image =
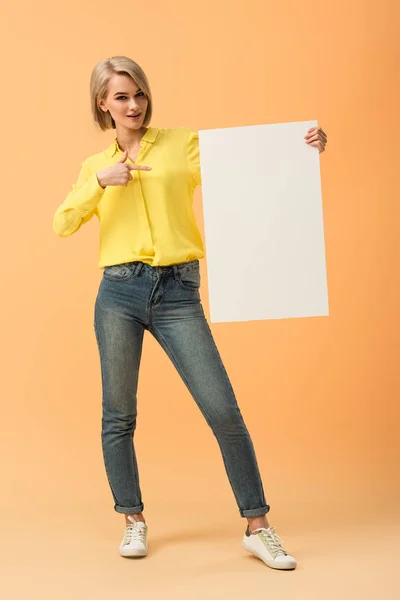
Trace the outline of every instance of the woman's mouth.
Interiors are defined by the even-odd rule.
[[[128,115],[128,117],[134,120],[139,118],[141,115],[141,113],[138,113],[140,114],[133,116],[135,115]]]

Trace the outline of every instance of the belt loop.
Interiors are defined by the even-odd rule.
[[[178,273],[179,269],[177,265],[172,265],[173,268],[174,278],[176,281],[178,278]]]
[[[143,263],[138,261],[135,267],[134,276],[139,276],[140,273],[143,267]]]

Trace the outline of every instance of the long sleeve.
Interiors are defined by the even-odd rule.
[[[189,166],[192,177],[194,187],[201,185],[200,155],[199,146],[199,137],[197,131],[190,131],[188,139],[187,148],[187,153]]]
[[[67,237],[75,232],[95,214],[97,206],[106,188],[102,188],[99,183],[96,174],[91,172],[85,160],[81,166],[77,181],[72,187],[65,200],[57,209],[53,218],[53,229],[55,233],[61,237]]]

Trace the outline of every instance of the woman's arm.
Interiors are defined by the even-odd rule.
[[[200,161],[199,142],[199,137],[198,132],[194,130],[190,130],[187,142],[187,153],[189,168],[192,178],[193,187],[200,186],[202,182],[201,179]]]
[[[61,237],[67,237],[75,232],[95,214],[97,206],[105,190],[98,181],[96,173],[92,173],[85,160],[81,166],[77,181],[72,187],[65,200],[57,209],[53,218],[53,229],[55,233]]]

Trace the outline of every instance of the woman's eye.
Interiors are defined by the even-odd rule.
[[[118,96],[117,99],[126,98],[126,96],[124,95],[120,95],[122,96]],[[144,93],[143,92],[139,92],[138,96],[139,95],[142,95],[143,97]]]

